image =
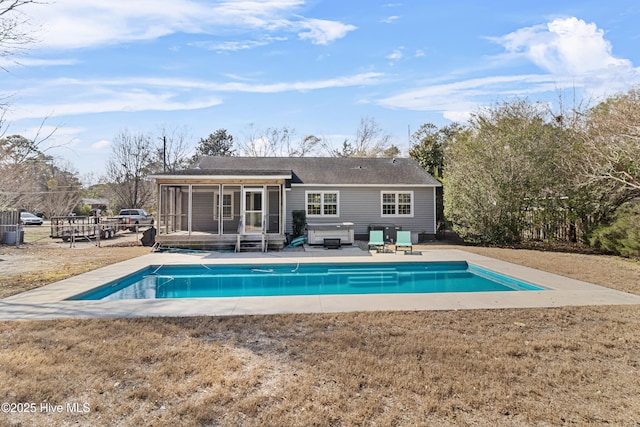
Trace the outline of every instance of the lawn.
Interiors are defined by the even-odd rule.
[[[595,306],[545,309],[477,310],[434,312],[396,312],[218,317],[70,320],[27,322],[0,322],[0,402],[19,410],[22,402],[35,412],[0,413],[0,425],[155,425],[159,426],[240,425],[317,425],[321,426],[384,425],[640,425],[640,306]],[[607,256],[507,249],[461,248],[634,293],[640,294],[640,263]],[[102,248],[105,254],[127,248]]]

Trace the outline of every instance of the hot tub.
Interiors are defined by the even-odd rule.
[[[324,239],[340,239],[340,244],[354,244],[354,223],[350,222],[341,222],[339,223],[307,223],[308,243],[312,245],[316,244],[320,245],[324,244]]]

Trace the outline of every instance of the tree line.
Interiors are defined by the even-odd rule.
[[[502,102],[475,112],[464,126],[456,123],[439,128],[431,124],[423,125],[412,137],[414,143],[409,154],[444,184],[443,216],[451,228],[467,241],[488,244],[515,244],[531,236],[530,230],[542,230],[536,237],[550,239],[558,238],[553,229],[564,226],[568,231],[561,237],[574,242],[582,241],[627,255],[640,255],[640,208],[637,203],[640,192],[640,87],[611,97],[591,108],[578,106],[568,110],[555,111],[548,105],[521,99]]]
[[[111,140],[111,151],[105,162],[105,174],[99,177],[99,184],[83,189],[79,176],[68,163],[48,155],[42,147],[51,135],[31,140],[19,134],[0,138],[0,209],[22,209],[40,213],[47,217],[67,215],[74,209],[79,214],[89,214],[90,209],[76,206],[80,198],[103,198],[109,200],[111,209],[116,211],[122,208],[154,208],[155,192],[149,176],[156,173],[171,172],[192,167],[201,156],[245,156],[264,157],[273,156],[300,157],[304,156],[367,157],[398,156],[401,152],[391,141],[391,137],[383,131],[375,119],[366,117],[361,120],[353,138],[343,140],[340,145],[334,146],[327,138],[310,135],[298,136],[292,127],[258,129],[252,124],[242,140],[235,139],[226,129],[221,128],[195,142],[188,128],[178,126],[174,128],[162,127],[157,132],[133,131],[122,128]]]
[[[625,255],[640,255],[640,205],[636,203],[640,195],[640,87],[608,98],[594,107],[555,111],[548,105],[521,99],[501,102],[474,112],[466,124],[454,123],[439,128],[431,123],[424,124],[412,135],[409,155],[444,185],[438,215],[440,220],[467,241],[485,244],[513,245],[529,238],[586,242]],[[77,174],[69,165],[46,154],[40,147],[46,137],[38,141],[15,135],[0,138],[0,208],[17,207],[43,213],[47,216],[64,215],[73,209],[80,197],[103,197],[109,199],[113,208],[153,208],[155,193],[148,175],[189,168],[202,156],[300,156],[393,157],[401,154],[374,119],[368,117],[361,120],[354,138],[334,147],[325,139],[311,135],[297,136],[294,129],[286,127],[257,130],[253,125],[241,143],[225,129],[219,129],[194,143],[186,128],[161,128],[159,133],[135,132],[123,129],[112,140],[111,154],[106,161],[106,172],[99,185],[83,189]]]
[[[336,147],[326,138],[313,135],[297,135],[295,129],[288,127],[259,129],[251,124],[242,140],[238,140],[225,129],[221,128],[198,140],[194,148],[188,130],[179,127],[172,130],[162,128],[160,134],[156,136],[143,132],[133,133],[126,129],[120,131],[113,139],[111,155],[107,160],[106,174],[103,178],[111,199],[115,206],[136,208],[151,206],[155,196],[151,183],[147,178],[150,174],[162,172],[167,173],[191,167],[203,156],[299,157],[308,156],[359,157],[392,157],[400,155],[400,149],[391,142],[391,137],[384,132],[376,120],[371,117],[363,117],[352,139],[344,139],[340,145]]]

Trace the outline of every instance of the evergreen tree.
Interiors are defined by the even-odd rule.
[[[233,136],[229,134],[226,129],[219,129],[205,138],[201,138],[196,149],[196,153],[194,156],[194,161],[204,156],[233,156],[237,154],[234,148],[233,149],[234,140]]]

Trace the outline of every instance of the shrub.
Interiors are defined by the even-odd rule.
[[[83,204],[75,208],[74,211],[77,215],[82,216],[92,216],[91,205],[86,204]]]
[[[616,254],[627,257],[640,257],[640,205],[628,203],[619,207],[614,215],[610,224],[601,226],[595,229],[589,239],[589,242],[592,246],[601,248]]]
[[[567,142],[568,137],[558,125],[556,120],[540,105],[530,103],[526,100],[516,100],[485,109],[471,115],[466,131],[460,132],[449,143],[445,152],[444,203],[444,213],[458,235],[467,241],[491,244],[517,244],[522,240],[523,232],[529,225],[525,213],[532,208],[540,206],[544,201],[557,199],[566,195],[566,186],[571,177],[567,169],[556,163],[566,157],[571,144]]]

